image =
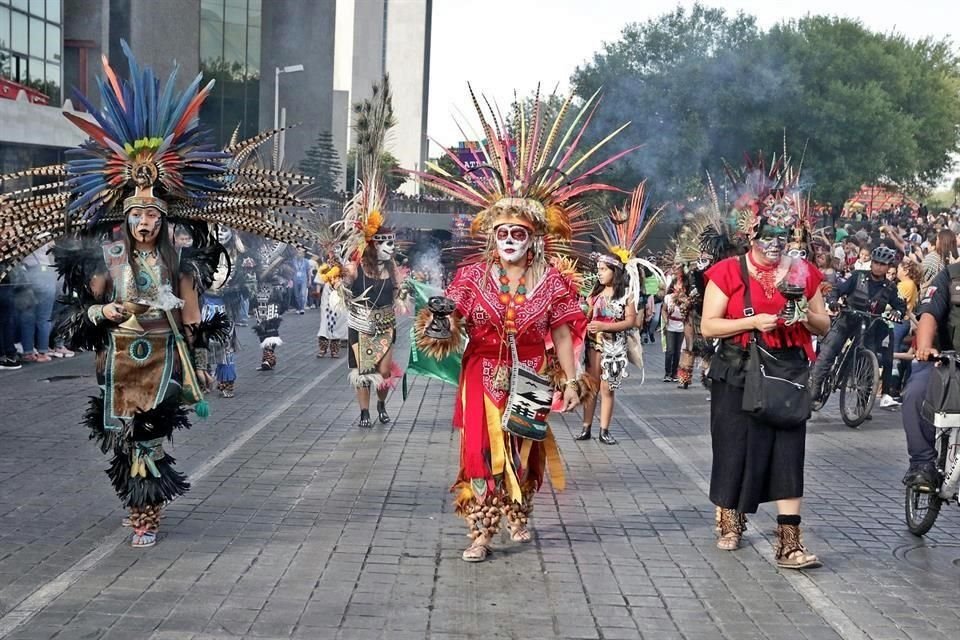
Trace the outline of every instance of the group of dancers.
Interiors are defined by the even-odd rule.
[[[70,308],[60,323],[70,343],[94,351],[100,392],[84,416],[92,438],[110,458],[109,477],[128,514],[134,548],[155,545],[163,506],[190,488],[165,445],[175,431],[209,412],[204,396],[214,383],[224,398],[235,393],[237,325],[252,294],[264,371],[275,367],[282,307],[269,276],[283,245],[325,247],[328,260],[318,272],[325,285],[317,355],[339,355],[345,315],[350,381],[356,389],[360,427],[371,428],[370,402],[376,396],[376,421],[390,423],[386,399],[402,373],[394,363],[397,312],[408,304],[408,289],[394,259],[398,241],[387,223],[387,189],[380,162],[394,118],[387,79],[355,110],[361,187],[332,230],[317,222],[316,207],[298,188],[310,180],[262,162],[258,150],[276,130],[216,147],[204,137],[197,114],[213,83],[202,87],[200,75],[182,93],[139,66],[124,42],[129,74],[122,80],[105,60],[100,109],[79,95],[93,121],[66,114],[91,140],[67,154],[67,162],[0,177],[5,188],[18,179],[40,178],[40,183],[0,195],[0,275],[36,248],[57,238],[56,260]],[[599,395],[601,443],[616,444],[610,428],[616,390],[643,357],[635,326],[646,275],[664,273],[640,254],[658,212],[650,212],[643,183],[592,232],[582,196],[616,189],[597,180],[599,171],[633,149],[602,158],[613,135],[587,150],[580,147],[598,101],[597,95],[577,105],[571,95],[551,121],[539,102],[517,107],[510,125],[471,93],[485,139],[469,168],[451,153],[459,170],[455,175],[438,166],[410,175],[460,201],[474,214],[471,243],[450,285],[417,309],[415,347],[423,356],[460,363],[453,424],[460,431],[459,470],[451,490],[471,540],[461,556],[469,562],[485,561],[502,526],[515,543],[528,543],[535,495],[549,475],[556,490],[565,488],[564,466],[548,416],[584,404],[583,440],[588,440]],[[782,163],[774,171],[742,180],[735,208],[751,221],[738,231],[750,260],[741,281],[725,253],[738,253],[715,200],[689,247],[678,241],[677,265],[690,250],[717,265],[700,264],[689,280],[691,336],[683,369],[689,379],[698,338],[725,338],[726,366],[710,365],[715,461],[711,497],[717,505],[721,548],[737,548],[746,518],[761,501],[777,500],[781,510],[778,563],[796,568],[816,565],[799,540],[803,430],[781,431],[747,415],[736,417],[737,369],[749,329],[764,333],[768,346],[796,355],[822,327],[816,268],[806,268],[804,311],[786,327],[776,316],[785,303],[776,282],[806,263],[802,258],[780,260],[783,247],[802,226],[804,204]],[[239,231],[263,242],[258,251],[244,250]],[[753,304],[742,304],[744,286],[753,293]],[[189,238],[174,244],[174,230]]]

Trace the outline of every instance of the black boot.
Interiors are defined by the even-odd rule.
[[[380,424],[389,424],[391,421],[390,417],[387,413],[385,403],[384,401],[378,401],[377,405],[378,417]]]
[[[591,435],[591,425],[583,425],[581,433],[574,439],[580,441],[590,440],[592,436]]]
[[[363,408],[360,413],[359,427],[364,428],[372,428],[372,423],[370,417],[369,410]]]
[[[610,434],[608,429],[601,429],[600,436],[599,434],[598,440],[603,443],[609,445],[613,445],[617,444],[616,439]]]

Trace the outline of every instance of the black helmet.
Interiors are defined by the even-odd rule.
[[[873,249],[871,255],[871,259],[873,262],[877,262],[884,265],[892,265],[896,260],[897,254],[895,250],[886,246],[882,245]]]

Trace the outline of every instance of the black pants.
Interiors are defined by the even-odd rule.
[[[666,338],[665,365],[665,377],[676,378],[683,343],[684,333],[680,332],[666,331]]]
[[[935,427],[921,416],[921,406],[926,395],[929,378],[934,365],[929,362],[915,362],[902,396],[902,419],[911,466],[936,462],[936,456],[935,443],[936,431]]]

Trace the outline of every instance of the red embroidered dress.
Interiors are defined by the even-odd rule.
[[[499,279],[487,263],[478,263],[459,268],[445,294],[456,303],[456,312],[463,318],[469,340],[462,359],[462,367],[454,416],[454,427],[462,429],[461,440],[460,472],[453,490],[457,492],[456,504],[459,508],[472,498],[487,491],[501,490],[519,503],[523,493],[541,487],[545,467],[549,465],[555,486],[563,488],[563,473],[556,442],[551,431],[542,443],[511,436],[502,430],[501,421],[509,393],[509,372],[512,363],[504,326],[506,307],[501,301]],[[577,293],[566,279],[553,267],[548,267],[542,279],[531,288],[524,301],[517,306],[517,355],[523,364],[541,373],[546,369],[548,347],[551,343],[551,331],[568,324],[575,341],[583,338],[586,322]]]

